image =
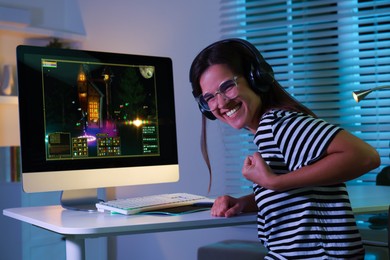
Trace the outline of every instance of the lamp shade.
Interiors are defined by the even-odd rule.
[[[8,97],[0,96],[0,146],[20,146],[19,121],[18,106],[17,101],[17,97]]]
[[[381,89],[384,89],[389,88],[390,90],[390,86],[380,86],[375,88],[364,90],[353,91],[352,96],[353,94],[353,97],[356,102],[360,102],[362,100],[369,94],[374,91]]]

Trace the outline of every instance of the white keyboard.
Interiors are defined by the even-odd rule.
[[[142,212],[159,210],[183,206],[187,206],[197,204],[207,204],[211,205],[214,200],[203,196],[185,193],[172,193],[170,194],[162,194],[120,199],[97,203],[96,207],[99,212],[109,211],[114,213],[118,213],[127,215],[136,214]]]

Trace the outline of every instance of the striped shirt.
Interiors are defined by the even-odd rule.
[[[363,259],[364,251],[361,239],[352,211],[346,187],[344,183],[329,186],[307,187],[278,192],[266,189],[254,183],[253,187],[258,209],[257,223],[259,240],[270,250],[266,259]],[[276,174],[285,174],[315,162],[323,156],[327,147],[334,137],[341,129],[322,120],[299,113],[280,110],[271,110],[263,115],[254,138],[254,143],[258,146],[258,150],[263,158]]]

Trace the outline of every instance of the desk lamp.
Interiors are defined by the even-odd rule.
[[[381,86],[370,89],[357,91],[353,91],[352,95],[355,101],[358,102],[362,100],[369,94],[374,91],[382,89],[390,89],[390,86]],[[390,223],[389,215],[388,214],[382,215],[384,214],[375,214],[369,218],[369,222],[373,223],[370,227],[374,229],[376,229],[379,227],[374,228],[377,223],[382,223],[384,224],[384,228],[387,222],[388,223],[390,229]],[[389,240],[388,244],[390,250],[390,230],[389,228],[388,232],[389,236],[388,238]],[[381,228],[383,227],[379,225],[380,229]],[[390,206],[389,208],[389,214],[390,212]]]
[[[353,91],[353,93],[352,94],[355,101],[358,102],[362,100],[369,94],[374,91],[382,89],[386,89],[386,88],[390,89],[390,86],[379,86],[374,88],[365,90]]]

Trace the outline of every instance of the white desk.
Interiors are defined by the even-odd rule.
[[[84,259],[85,251],[84,239],[86,238],[155,232],[172,231],[230,226],[250,224],[256,223],[256,218],[255,214],[245,214],[230,218],[219,218],[210,216],[210,211],[187,214],[180,216],[162,216],[142,215],[128,216],[95,212],[91,213],[63,209],[61,206],[45,206],[41,207],[31,207],[6,209],[2,211],[4,215],[66,236],[66,246],[67,258],[73,260]],[[354,186],[348,188],[353,209],[356,214],[361,214],[387,211],[390,204],[390,186]]]
[[[390,186],[349,186],[348,190],[353,210],[355,214],[366,214],[382,212],[387,212],[389,208],[390,202]]]
[[[67,210],[59,206],[44,206],[42,207],[32,207],[5,209],[3,212],[5,215],[39,227],[64,235],[66,239],[66,249],[67,259],[75,260],[84,259],[85,251],[85,238],[101,237],[106,236],[115,236],[119,235],[182,230],[210,228],[250,224],[255,223],[257,217],[253,214],[247,214],[232,218],[223,218],[211,217],[209,211],[205,211],[177,216],[145,215],[138,215],[128,216],[116,214],[93,212],[87,212]]]

